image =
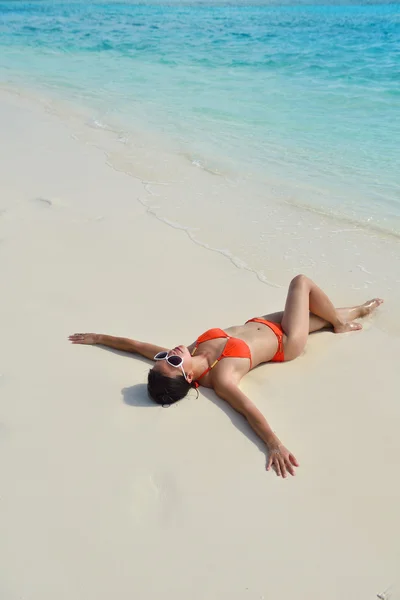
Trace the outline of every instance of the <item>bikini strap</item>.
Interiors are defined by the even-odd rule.
[[[225,346],[220,356],[213,362],[211,366],[206,369],[200,376],[197,381],[206,375],[211,369],[215,367],[218,362],[224,357],[224,354]],[[192,358],[194,356],[201,342],[198,340],[200,340],[202,336],[200,336],[196,341],[195,346],[191,354]],[[221,331],[224,335],[220,337],[227,338],[227,342],[230,338],[230,337],[227,333],[222,330],[218,330]],[[209,338],[212,339],[217,339],[217,337],[213,338]],[[206,341],[210,341],[208,340],[203,340]]]
[[[221,355],[213,362],[211,366],[210,366],[198,377],[197,381],[199,380],[211,371],[216,365],[223,357],[223,353],[221,353]]]

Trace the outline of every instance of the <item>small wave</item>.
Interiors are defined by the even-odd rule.
[[[213,168],[206,166],[202,160],[197,158],[193,158],[189,156],[185,155],[184,155],[186,159],[188,159],[194,167],[196,167],[204,171],[213,175],[219,176],[223,175],[221,171],[220,172],[217,168]]]
[[[103,41],[89,48],[88,49],[89,52],[98,52],[109,51],[114,49],[114,45],[107,41],[103,40]]]
[[[190,162],[192,162],[192,165],[202,169],[204,168],[200,160],[196,159],[194,159]]]
[[[88,126],[95,129],[110,130],[109,126],[108,126],[95,117],[93,117],[88,119],[85,123]]]
[[[195,243],[195,244],[208,250],[222,255],[228,259],[236,268],[248,271],[252,273],[257,277],[259,281],[271,287],[277,288],[281,288],[281,286],[275,282],[268,280],[263,274],[249,266],[248,264],[238,257],[232,254],[229,250],[213,247],[195,237],[193,229],[187,226],[182,225],[179,223],[171,221],[163,217],[158,215],[154,208],[150,207],[143,199],[138,198],[138,200],[146,210],[147,213],[153,216],[158,220],[171,227],[185,232],[191,241]]]
[[[339,223],[352,226],[349,228],[339,228],[331,233],[346,233],[352,231],[363,231],[391,238],[400,239],[400,232],[389,225],[387,226],[372,222],[372,221],[344,215],[333,209],[324,208],[315,206],[307,205],[300,202],[286,199],[285,203],[301,211],[309,212]]]

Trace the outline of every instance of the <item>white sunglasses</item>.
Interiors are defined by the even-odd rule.
[[[181,368],[183,374],[186,380],[186,374],[183,368],[183,358],[179,356],[175,355],[167,355],[170,353],[167,351],[161,351],[154,356],[154,360],[157,361],[162,360],[166,360],[169,365],[176,368]]]

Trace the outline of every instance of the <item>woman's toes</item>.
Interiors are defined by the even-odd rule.
[[[335,328],[334,331],[336,333],[344,333],[357,330],[361,330],[363,326],[359,323],[355,322],[350,322]]]
[[[374,298],[364,303],[361,308],[361,316],[366,316],[370,314],[378,308],[384,301],[383,299],[379,298]]]
[[[366,302],[365,302],[363,306],[368,309],[370,309],[372,310],[376,308],[381,305],[384,301],[383,299],[379,298],[374,298],[370,300]]]

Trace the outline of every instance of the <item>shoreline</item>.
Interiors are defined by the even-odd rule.
[[[341,220],[309,207],[273,196],[279,191],[273,186],[268,190],[257,188],[248,180],[223,178],[189,165],[187,160],[166,150],[153,152],[155,140],[147,147],[144,139],[140,139],[138,148],[122,143],[118,131],[93,129],[88,122],[88,114],[67,112],[72,106],[68,103],[60,110],[57,105],[35,96],[33,100],[72,129],[70,134],[86,146],[97,148],[104,156],[105,164],[115,171],[124,174],[140,184],[141,189],[135,198],[150,214],[170,227],[184,231],[191,241],[213,253],[222,254],[238,268],[254,274],[261,282],[273,287],[286,286],[288,280],[300,271],[331,286],[340,277],[345,285],[353,291],[351,301],[355,303],[363,301],[363,295],[356,293],[366,289],[366,294],[380,295],[390,282],[394,302],[400,302],[400,280],[392,278],[400,268],[400,239],[388,232],[366,228],[348,218]],[[230,224],[229,232],[223,225],[228,213]],[[33,99],[18,95],[21,102],[29,102]],[[337,263],[345,268],[336,269]],[[271,262],[271,245],[274,249]]]
[[[310,213],[338,227],[349,224],[368,235],[377,235],[400,240],[400,216],[392,213],[381,222],[376,220],[381,217],[376,214],[370,215],[371,206],[363,206],[367,214],[362,215],[363,193],[359,190],[352,191],[352,196],[341,197],[342,189],[333,207],[331,200],[327,205],[323,204],[325,197],[334,196],[339,192],[326,186],[328,182],[318,181],[293,181],[284,177],[284,164],[276,165],[281,176],[271,172],[267,177],[262,177],[262,171],[251,172],[248,167],[238,172],[238,164],[226,156],[214,157],[215,163],[209,164],[210,157],[199,157],[190,149],[152,127],[148,129],[139,128],[139,123],[124,121],[121,115],[101,116],[95,106],[90,107],[82,102],[61,97],[59,93],[51,89],[27,87],[21,82],[17,84],[0,84],[0,92],[13,95],[37,103],[69,124],[83,142],[96,145],[104,151],[112,167],[140,180],[144,183],[158,183],[151,180],[163,175],[167,180],[172,173],[187,178],[188,174],[206,185],[210,193],[217,177],[217,186],[222,183],[230,186],[229,193],[235,192],[235,188],[240,188],[240,193],[250,186],[259,201],[265,198],[268,203],[277,203],[279,208],[284,210],[286,205],[301,213]],[[144,163],[137,148],[150,159]],[[352,212],[351,203],[359,206],[357,214]],[[339,206],[344,203],[348,212],[339,212]],[[151,162],[155,158],[156,170]],[[311,203],[310,198],[316,197]]]
[[[280,222],[281,232],[268,239],[269,267],[264,274],[281,287],[267,286],[250,273],[187,239],[187,234],[153,218],[138,200],[149,197],[141,181],[106,165],[102,144],[93,139],[78,140],[75,127],[27,100],[0,96],[0,174],[0,265],[3,280],[0,361],[0,466],[2,473],[0,512],[0,596],[6,600],[87,600],[176,598],[180,600],[284,598],[337,600],[345,592],[350,598],[374,598],[396,580],[400,551],[398,513],[400,489],[396,476],[400,444],[398,433],[400,409],[396,394],[400,341],[396,243],[347,235],[341,243],[330,244],[336,234],[311,219]],[[81,330],[129,336],[162,344],[188,343],[209,326],[226,326],[283,306],[288,282],[311,252],[307,247],[320,248],[313,264],[302,265],[339,305],[361,301],[378,294],[386,299],[379,315],[364,322],[364,332],[335,336],[327,332],[311,336],[304,355],[292,363],[262,366],[243,379],[243,390],[251,397],[301,464],[297,477],[285,482],[265,472],[265,452],[254,434],[234,411],[205,389],[166,410],[149,402],[144,389],[149,362],[96,348],[68,345],[68,334]],[[294,236],[295,226],[300,233],[315,232],[315,238],[302,236],[289,259],[282,259],[282,240]],[[183,217],[189,215],[194,181],[182,180],[179,199]],[[331,268],[321,265],[325,248],[331,248]],[[244,225],[230,220],[233,241]]]

